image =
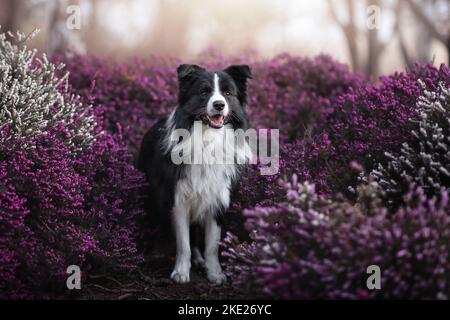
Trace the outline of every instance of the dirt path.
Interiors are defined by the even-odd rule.
[[[191,283],[182,285],[176,284],[169,279],[170,272],[173,266],[173,259],[170,259],[161,254],[152,254],[151,259],[148,259],[139,269],[132,271],[128,274],[109,274],[97,275],[89,277],[88,282],[80,292],[81,296],[77,299],[96,299],[119,300],[129,299],[138,300],[148,300],[175,299],[179,300],[192,299],[208,300],[209,299],[243,299],[242,293],[237,290],[233,289],[231,285],[227,284],[220,286],[211,285],[205,277],[204,271],[194,268],[191,272]]]

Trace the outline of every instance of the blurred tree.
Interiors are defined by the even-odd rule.
[[[85,25],[87,32],[84,32],[84,38],[86,47],[90,52],[95,51],[97,45],[102,45],[101,41],[105,41],[105,37],[101,37],[100,35],[102,31],[99,22],[99,12],[101,12],[100,5],[100,0],[95,0],[93,1],[88,1],[89,9]]]
[[[19,29],[24,32],[29,32],[35,29],[41,29],[46,41],[46,51],[48,55],[65,51],[69,49],[84,53],[85,47],[80,35],[80,30],[71,30],[66,23],[69,16],[67,9],[69,5],[78,5],[80,0],[3,0],[0,3],[0,22],[3,30],[15,31]]]
[[[69,50],[73,50],[80,53],[86,53],[86,48],[80,36],[80,31],[75,29],[73,30],[68,28],[67,21],[69,15],[67,9],[69,5],[79,5],[78,1],[70,0],[72,1],[64,0],[54,0],[50,1],[46,1],[50,15],[48,27],[48,55],[65,52]]]
[[[21,0],[3,0],[0,4],[0,25],[2,26],[3,32],[8,31],[16,31],[17,25],[17,20],[19,16],[17,12],[19,9],[21,4]]]
[[[422,62],[426,62],[430,61],[430,57],[432,41],[433,39],[431,35],[429,30],[422,24],[413,23],[416,27],[415,43],[417,60]],[[422,0],[425,5],[425,9],[433,8],[435,0]],[[400,3],[404,4],[404,1],[397,1]]]
[[[406,0],[411,10],[422,25],[432,37],[442,43],[446,47],[448,56],[448,63],[450,63],[450,16],[449,18],[450,10],[450,4],[448,0],[444,1],[421,1],[421,4],[413,0]],[[428,12],[427,7],[435,8],[439,7],[439,9],[434,12],[432,17]],[[439,17],[436,13],[436,11],[444,12],[443,17]]]
[[[359,53],[357,45],[357,30],[355,20],[355,14],[354,12],[355,8],[353,0],[346,0],[345,3],[346,3],[347,17],[348,17],[347,22],[344,21],[339,18],[336,9],[332,0],[328,0],[331,15],[336,23],[340,26],[343,32],[346,39],[350,56],[352,67],[354,71],[361,70]]]
[[[379,67],[379,59],[382,53],[389,42],[380,40],[379,31],[380,26],[379,25],[369,28],[366,24],[367,42],[367,60],[364,69],[366,75],[371,76],[377,76],[378,71]],[[367,7],[372,7],[381,9],[381,4],[380,0],[367,0]],[[375,24],[380,24],[382,21],[374,21]]]
[[[404,21],[403,17],[404,5],[404,1],[397,1],[397,4],[395,8],[395,32],[397,33],[400,52],[402,56],[404,62],[406,66],[410,69],[412,68],[414,63],[414,59],[412,58],[407,46],[403,30]],[[426,59],[428,60],[428,56]],[[424,54],[424,52],[421,53]]]
[[[378,74],[380,56],[394,35],[395,30],[392,29],[390,39],[382,41],[379,31],[380,26],[376,24],[381,23],[377,17],[374,18],[374,25],[371,27],[368,26],[368,20],[371,14],[377,14],[377,12],[371,13],[367,12],[369,8],[377,8],[381,11],[383,4],[381,0],[366,0],[363,7],[358,6],[362,3],[351,0],[347,0],[339,2],[342,7],[337,7],[334,0],[327,0],[330,14],[334,21],[339,25],[343,32],[346,40],[353,70],[362,72],[369,77],[376,77]],[[364,46],[358,45],[358,43],[362,38]],[[339,8],[341,12],[345,12],[344,16],[339,14]],[[357,19],[361,17],[365,17],[362,22]],[[364,9],[364,14],[360,14],[362,9]]]
[[[327,0],[330,14],[333,19],[339,26],[342,30],[346,39],[352,67],[354,71],[360,71],[371,77],[376,77],[378,73],[380,56],[396,32],[392,27],[390,38],[383,41],[379,31],[381,22],[379,17],[374,17],[374,25],[371,27],[368,26],[368,20],[371,14],[377,14],[377,12],[369,13],[368,8],[378,8],[381,12],[382,4],[380,0],[366,0],[364,6],[360,6],[362,2],[351,0],[345,0],[343,7],[341,2],[340,8],[343,8],[345,12],[344,17],[338,13],[338,9],[335,5],[334,0]],[[361,21],[361,17],[365,17],[362,22],[358,23],[358,17]],[[364,15],[361,15],[361,9],[364,9]],[[365,40],[359,41],[364,46],[359,45],[358,40]],[[389,9],[385,4],[383,9]]]

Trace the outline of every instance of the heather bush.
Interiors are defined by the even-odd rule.
[[[410,181],[414,181],[417,185],[421,186],[428,195],[438,194],[443,189],[449,191],[450,185],[450,78],[446,82],[442,81],[433,91],[428,91],[424,82],[419,80],[423,90],[423,94],[419,99],[417,104],[418,120],[418,126],[411,132],[415,139],[411,143],[405,142],[402,146],[400,152],[386,153],[389,162],[384,166],[380,163],[376,169],[371,172],[372,176],[388,194],[391,202],[401,199],[401,195],[405,193]]]
[[[10,134],[2,137],[1,144],[10,139],[19,139],[23,137],[33,137],[44,134],[47,127],[54,126],[64,123],[70,133],[70,139],[67,139],[67,144],[73,148],[78,149],[91,143],[94,138],[94,132],[95,122],[89,108],[81,105],[79,97],[68,92],[67,87],[61,88],[67,79],[67,73],[59,79],[54,73],[62,69],[62,65],[50,64],[45,55],[37,59],[35,50],[27,50],[25,43],[29,38],[33,37],[34,33],[27,36],[19,32],[15,35],[11,35],[12,40],[18,44],[16,45],[6,39],[6,34],[0,34],[0,95],[1,99],[0,120],[0,129],[7,127],[11,129]]]
[[[25,48],[21,34],[17,45],[13,45],[1,34],[0,53],[2,59],[0,83],[0,192],[0,298],[48,298],[62,295],[65,291],[66,268],[73,264],[79,265],[82,271],[99,272],[101,268],[132,268],[142,259],[136,248],[135,238],[137,231],[136,218],[142,215],[140,195],[144,185],[144,177],[131,165],[132,159],[118,129],[118,135],[103,132],[96,114],[75,95],[70,95],[64,86],[60,86],[64,78],[57,78],[55,74],[56,66],[45,60],[38,60]]]
[[[439,70],[430,64],[428,65],[418,65],[408,73],[399,73],[381,78],[380,83],[360,88],[340,97],[334,109],[327,119],[327,133],[333,149],[329,157],[321,160],[327,173],[327,186],[336,192],[345,192],[348,186],[353,187],[357,184],[357,172],[349,170],[349,164],[353,161],[357,162],[370,172],[377,164],[385,162],[384,153],[397,151],[403,143],[412,141],[414,137],[411,131],[417,126],[410,120],[416,120],[418,116],[416,104],[422,94],[422,89],[418,82],[419,78],[429,86],[430,90],[434,90],[441,80],[448,81],[448,67],[443,64]]]
[[[320,56],[314,59],[294,57],[284,54],[268,60],[250,62],[240,59],[217,56],[198,62],[211,70],[220,70],[233,63],[249,63],[252,69],[254,81],[250,81],[248,113],[255,128],[279,128],[282,141],[289,141],[310,133],[321,124],[323,117],[332,110],[332,106],[339,96],[353,87],[359,87],[364,81],[362,77],[351,73],[346,66],[338,63],[328,56]],[[74,57],[61,56],[57,59],[64,62],[71,74],[70,83],[75,92],[89,98],[88,102],[98,106],[104,106],[105,127],[113,129],[118,121],[123,127],[132,152],[137,151],[143,134],[157,119],[168,114],[176,106],[178,85],[175,71],[178,61],[152,56],[150,62],[139,60],[123,63],[114,62],[103,58],[78,55]]]
[[[341,96],[365,86],[368,84],[361,75],[351,73],[346,65],[339,64],[328,56],[322,55],[313,59],[303,58],[282,54],[270,60],[259,62],[253,65],[255,81],[249,81],[249,105],[248,110],[254,128],[275,128],[280,130],[280,173],[273,176],[260,176],[260,166],[253,166],[249,168],[241,184],[241,190],[238,203],[235,207],[237,211],[260,204],[267,204],[276,203],[284,198],[284,192],[277,183],[280,177],[296,173],[304,180],[314,181],[322,193],[333,193],[329,183],[335,176],[333,170],[342,169],[342,162],[330,168],[329,159],[335,156],[337,161],[339,156],[335,151],[326,129],[334,109]]]
[[[385,153],[394,152],[400,148],[403,143],[414,141],[414,135],[411,131],[417,126],[418,113],[415,106],[423,91],[418,82],[419,78],[431,88],[437,88],[439,82],[449,81],[448,68],[444,64],[439,70],[431,65],[418,66],[407,74],[399,73],[380,79],[380,83],[364,85],[358,88],[349,88],[348,92],[339,97],[333,105],[333,111],[327,114],[321,125],[322,129],[315,134],[297,139],[291,143],[285,143],[280,146],[280,173],[274,176],[260,176],[258,166],[252,167],[240,186],[245,191],[240,194],[239,200],[241,204],[240,209],[262,205],[272,205],[284,198],[284,191],[278,184],[278,180],[296,173],[301,181],[310,181],[314,183],[318,193],[331,198],[339,192],[353,197],[361,166],[369,172],[379,164],[386,162]],[[358,164],[356,169],[352,164]]]
[[[239,237],[229,234],[225,241],[224,255],[229,259],[228,273],[238,286],[256,296],[276,298],[345,298],[349,299],[368,298],[434,298],[447,299],[449,295],[449,279],[444,270],[449,270],[449,221],[448,187],[444,189],[448,162],[445,146],[448,121],[442,109],[449,80],[448,67],[443,65],[439,70],[430,65],[417,67],[407,74],[397,74],[381,78],[380,83],[353,89],[338,98],[333,111],[326,116],[320,132],[281,146],[280,173],[274,176],[259,176],[259,166],[251,167],[242,183],[239,203],[235,208],[237,212],[243,211],[250,240],[243,241],[242,231],[237,230]],[[416,146],[403,161],[404,170],[412,175],[412,179],[401,179],[405,191],[394,195],[385,183],[386,192],[374,182],[357,188],[357,176],[364,168],[371,170],[378,163],[388,162],[384,152],[394,154],[404,142]],[[366,285],[366,268],[373,264],[380,265],[382,272],[382,291],[368,291]],[[430,170],[420,166],[421,149],[433,154]],[[296,177],[289,185],[278,183],[295,173],[299,181],[312,181],[315,185],[298,184]],[[438,181],[434,173],[439,173],[440,184],[431,190],[429,176]],[[393,201],[403,204],[399,207],[386,206]],[[344,199],[340,193],[347,193],[353,200]],[[419,170],[428,183],[421,183]],[[415,142],[420,139],[426,147]],[[419,186],[410,184],[416,179]]]
[[[29,212],[25,205],[26,199],[20,197],[13,186],[8,184],[6,179],[7,175],[6,168],[3,164],[0,167],[0,271],[0,298],[8,298],[19,299],[29,297],[26,285],[26,281],[22,280],[27,276],[24,274],[20,275],[20,270],[35,268],[35,265],[29,266],[35,263],[33,252],[31,249],[37,245],[31,235],[31,230],[25,224],[25,219]]]
[[[116,134],[116,124],[120,123],[123,129],[124,138],[131,152],[136,153],[139,149],[141,140],[146,131],[160,118],[168,115],[177,103],[177,88],[176,65],[171,59],[167,60],[157,57],[151,57],[152,63],[147,63],[138,59],[125,63],[116,62],[106,58],[94,57],[80,55],[56,57],[56,61],[63,61],[70,73],[70,80],[71,90],[81,95],[87,103],[93,104],[94,108],[99,109],[98,115],[102,122],[105,129]]]
[[[361,87],[365,82],[362,76],[350,72],[347,66],[336,62],[331,57],[324,55],[319,56],[313,59],[296,57],[286,54],[281,54],[271,59],[258,62],[252,65],[254,72],[254,81],[250,81],[249,91],[250,95],[248,111],[253,125],[257,128],[275,128],[280,129],[280,136],[283,141],[290,142],[315,132],[322,126],[324,118],[331,111],[339,96],[347,92],[352,88]]]
[[[428,199],[420,187],[412,187],[404,197],[405,205],[392,214],[382,205],[383,193],[375,183],[359,186],[356,205],[343,199],[332,202],[317,195],[313,185],[299,182],[295,174],[290,181],[284,184],[285,200],[272,206],[259,206],[244,211],[246,226],[253,241],[241,243],[236,236],[228,234],[224,241],[225,247],[223,254],[227,259],[226,271],[234,283],[253,295],[259,297],[285,299],[318,299],[415,298],[448,299],[450,286],[448,271],[450,266],[448,246],[450,242],[450,206],[447,191]],[[368,276],[366,270],[372,264],[381,268],[381,290],[368,290],[366,284]]]

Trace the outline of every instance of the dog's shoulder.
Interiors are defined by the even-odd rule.
[[[159,120],[148,130],[143,139],[143,143],[149,143],[151,144],[160,140],[165,133],[167,119],[166,117]]]

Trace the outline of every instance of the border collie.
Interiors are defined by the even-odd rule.
[[[191,255],[191,238],[195,237],[198,230],[191,226],[198,225],[204,232],[203,255],[199,246],[193,245],[192,253],[194,262],[204,266],[209,281],[215,284],[222,284],[226,279],[219,262],[218,253],[223,217],[230,204],[231,195],[237,186],[244,166],[252,157],[250,148],[247,141],[230,148],[224,138],[226,130],[249,129],[249,121],[245,111],[247,100],[247,80],[252,77],[250,69],[247,65],[233,65],[221,71],[211,72],[199,66],[182,64],[177,69],[179,85],[178,105],[168,118],[160,120],[145,135],[142,142],[138,166],[146,173],[150,187],[150,215],[154,215],[173,226],[176,240],[176,261],[171,277],[176,283],[187,283],[190,279]],[[226,157],[230,156],[234,159],[233,163],[222,163],[214,159],[219,152],[212,152],[200,163],[175,163],[170,155],[188,153],[200,144],[200,148],[210,148],[223,152]],[[199,140],[192,135],[187,137],[174,137],[174,132],[179,129],[192,133],[197,125],[203,129]]]

